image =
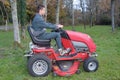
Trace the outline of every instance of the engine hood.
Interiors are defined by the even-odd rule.
[[[96,50],[96,46],[91,37],[87,34],[79,32],[71,31],[68,30],[66,31],[69,36],[69,37],[72,41],[76,41],[85,43],[89,48],[90,52],[95,52]]]

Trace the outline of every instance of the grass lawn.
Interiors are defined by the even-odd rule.
[[[25,48],[25,50],[19,49],[20,48],[14,49],[13,46],[13,32],[11,31],[6,32],[0,31],[0,80],[120,80],[120,29],[115,31],[113,34],[111,31],[111,27],[109,26],[97,26],[90,28],[86,28],[88,29],[84,30],[83,27],[78,26],[76,27],[75,27],[77,31],[83,32],[89,34],[93,39],[97,46],[97,50],[98,56],[97,58],[99,62],[99,69],[95,72],[91,73],[85,72],[82,68],[82,64],[80,68],[81,70],[81,74],[76,74],[69,77],[58,77],[60,76],[54,77],[52,76],[52,72],[49,76],[45,77],[31,77],[28,73],[26,66],[27,62],[26,58],[24,56],[25,53],[24,52],[28,50],[28,44],[30,40],[29,36],[27,36],[25,40],[22,40],[22,44]],[[66,27],[66,29],[71,29],[71,27]]]

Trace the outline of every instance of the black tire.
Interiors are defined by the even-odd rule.
[[[39,55],[35,55],[29,58],[27,68],[28,66],[28,70],[29,74],[33,76],[34,77],[42,77],[46,76],[51,72],[52,66],[51,60],[45,55],[41,54]]]
[[[98,69],[99,65],[98,61],[95,59],[97,58],[91,57],[87,59],[86,59],[83,64],[83,69],[87,72],[94,72]]]

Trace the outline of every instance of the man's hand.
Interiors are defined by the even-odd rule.
[[[58,25],[57,24],[58,28],[63,28],[63,25],[59,24]]]

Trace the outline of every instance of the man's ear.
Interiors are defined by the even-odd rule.
[[[39,10],[39,14],[41,11],[42,10]]]

